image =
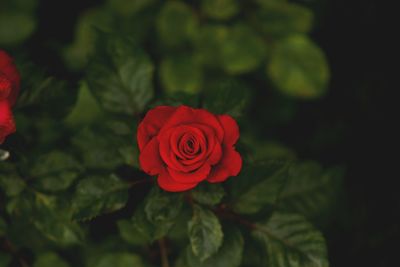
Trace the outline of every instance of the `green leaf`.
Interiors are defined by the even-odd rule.
[[[90,91],[85,81],[81,82],[77,101],[74,107],[66,119],[65,122],[69,125],[73,127],[80,127],[85,125],[89,125],[101,117],[101,115],[104,115],[97,101],[93,96]]]
[[[141,245],[139,246],[145,245],[149,242],[149,238],[148,238],[141,233],[135,226],[132,221],[128,220],[120,220],[117,222],[118,230],[119,228],[119,233],[123,240],[124,240],[130,244],[135,245]]]
[[[283,93],[289,96],[307,99],[312,99],[317,98],[325,94],[329,80],[330,74],[328,64],[324,54],[321,49],[305,36],[299,35],[292,35],[277,43],[268,66],[267,71],[269,76],[278,89]]]
[[[24,181],[20,178],[14,167],[10,164],[2,162],[0,162],[0,189],[9,197],[13,197],[18,195],[25,189],[26,185]]]
[[[189,267],[228,267],[237,267],[241,265],[244,242],[241,232],[235,228],[231,227],[224,230],[224,240],[222,245],[218,252],[203,262],[198,259],[189,246],[186,252],[186,259]]]
[[[324,170],[316,162],[306,161],[306,162],[298,163],[292,165],[289,170],[289,177],[287,182],[279,197],[278,205],[280,209],[305,215],[308,219],[314,219],[319,217],[329,211],[331,206],[336,202],[336,195],[340,188],[341,180],[344,171],[340,168],[332,168]]]
[[[158,0],[137,0],[133,1],[129,0],[107,0],[107,4],[109,5],[111,9],[120,15],[125,16],[131,16],[136,14],[146,8],[158,2],[156,1]]]
[[[64,48],[63,53],[63,57],[64,61],[68,68],[74,71],[80,70],[87,65],[89,55],[93,52],[95,44],[95,29],[111,30],[113,25],[113,19],[112,14],[102,7],[94,7],[82,13],[79,17],[76,23],[75,30],[75,34],[73,42]]]
[[[162,190],[157,187],[154,187],[146,198],[144,207],[146,215],[148,220],[155,225],[159,226],[163,224],[169,224],[175,220],[179,214],[182,208],[183,200],[181,194],[166,192]]]
[[[145,266],[143,262],[139,256],[133,253],[129,252],[115,252],[113,253],[107,253],[100,256],[100,257],[94,265],[93,267],[111,267],[109,266],[118,267],[143,267]]]
[[[74,136],[72,140],[72,144],[77,148],[82,159],[84,166],[90,169],[96,169],[113,170],[124,163],[124,159],[119,150],[119,143],[121,140],[121,138],[116,138],[108,132],[101,128],[96,128],[92,127],[90,128],[84,128]]]
[[[44,122],[48,125],[50,124],[62,126],[62,124],[58,119],[64,119],[64,116],[69,113],[76,100],[76,90],[72,90],[69,83],[65,80],[61,80],[48,76],[45,71],[38,66],[30,62],[26,62],[17,66],[21,77],[25,77],[21,81],[21,88],[24,88],[18,98],[17,105],[18,110],[22,110],[31,116],[33,113],[37,119],[39,115],[45,118],[51,118],[51,122]],[[41,117],[41,120],[33,120],[32,123],[36,125],[44,124]]]
[[[45,191],[54,192],[61,191],[67,189],[79,176],[83,169],[79,162],[70,155],[60,151],[54,151],[47,154],[40,156],[37,160],[35,164],[29,174],[35,179],[35,185],[40,189]]]
[[[75,194],[72,200],[73,216],[74,219],[81,220],[90,219],[101,214],[113,212],[124,207],[128,199],[128,185],[122,181],[115,175],[109,176],[94,176],[81,180],[77,186]]]
[[[92,59],[88,67],[87,76],[87,80],[89,87],[93,94],[98,100],[101,106],[108,112],[132,115],[138,114],[145,109],[147,103],[153,98],[153,85],[152,81],[154,68],[148,56],[132,41],[123,37],[104,33],[98,31],[98,36],[96,44],[96,50]]]
[[[183,199],[181,194],[167,192],[163,191],[157,187],[154,187],[147,196],[144,201],[136,210],[132,220],[133,232],[139,232],[141,236],[140,239],[141,242],[144,238],[148,243],[167,235],[170,230],[175,223],[182,210]]]
[[[223,234],[221,226],[219,221],[215,214],[211,211],[195,204],[194,208],[194,212],[193,216],[191,220],[188,224],[188,232],[191,245],[192,251],[202,262],[209,258],[217,252],[221,246],[223,241]]]
[[[67,267],[70,265],[69,264],[53,252],[49,252],[39,255],[39,256],[36,260],[33,266],[34,267],[56,267],[54,266],[61,267]]]
[[[160,12],[159,16],[157,20],[157,27],[158,33],[162,42],[168,46],[176,46],[191,40],[196,32],[197,30],[198,22],[196,17],[192,9],[187,5],[181,1],[166,1]]]
[[[238,117],[242,114],[248,103],[250,98],[250,89],[246,85],[239,81],[232,79],[226,79],[218,82],[206,88],[204,95],[204,99],[203,104],[206,109],[213,113],[218,114],[228,114],[234,117]]]
[[[259,66],[264,59],[265,53],[265,45],[263,40],[249,27],[243,24],[238,24],[231,28],[226,39],[222,44],[221,49],[221,61],[223,69],[230,74],[242,74],[253,70]]]
[[[196,39],[195,45],[196,49],[195,51],[197,59],[203,64],[210,67],[218,67],[222,64],[221,59],[222,47],[228,37],[229,33],[229,28],[222,25],[206,24],[200,28],[196,35]]]
[[[240,9],[238,1],[234,0],[202,0],[202,6],[201,4],[202,9],[209,17],[217,19],[224,20],[228,19],[237,14]]]
[[[31,210],[32,216],[28,219],[33,221],[33,225],[41,232],[41,234],[51,241],[58,245],[65,246],[69,246],[83,243],[82,242],[84,237],[83,231],[77,223],[71,221],[69,207],[64,207],[56,204],[56,199],[36,192],[33,207],[24,207]],[[23,211],[25,216],[29,214],[25,211]],[[25,199],[25,201],[30,201],[29,199]],[[22,205],[28,205],[26,203]]]
[[[253,24],[257,26],[264,33],[275,38],[284,36],[295,33],[308,33],[312,29],[313,17],[312,11],[303,6],[285,1],[273,1],[266,0],[262,1],[259,1],[263,8],[259,9],[252,18]]]
[[[317,230],[301,216],[297,215],[281,213],[274,213],[266,223],[257,225],[253,233],[254,237],[264,244],[267,258],[267,262],[264,266],[285,267],[329,267],[326,248],[325,241],[321,233]]]
[[[27,39],[32,35],[36,28],[37,23],[34,17],[28,14],[17,13],[5,12],[1,11],[0,14],[0,45],[4,45],[9,46],[16,45],[21,43]]]
[[[193,56],[189,55],[176,55],[167,57],[161,62],[160,69],[160,78],[163,86],[167,93],[169,94],[177,92],[195,93],[199,91],[202,85],[202,70],[200,66]]]
[[[263,162],[245,165],[239,175],[233,179],[231,179],[231,192],[233,203],[233,207],[236,212],[244,214],[251,214],[259,212],[264,207],[267,205],[275,204],[280,193],[288,177],[288,169],[289,165],[287,162],[275,161],[266,161],[268,162]]]
[[[201,183],[201,184],[191,191],[191,193],[193,200],[201,204],[208,205],[216,205],[220,203],[222,199],[225,195],[225,191],[221,184]]]

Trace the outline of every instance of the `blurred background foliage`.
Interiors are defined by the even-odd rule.
[[[161,218],[152,216],[155,200],[170,206],[179,202],[152,191],[140,208],[135,206],[151,189],[146,183],[134,191],[129,187],[145,177],[138,169],[138,153],[134,138],[137,123],[148,108],[160,104],[202,106],[216,113],[229,113],[239,121],[241,128],[240,150],[250,167],[243,172],[243,177],[252,177],[249,183],[228,184],[230,196],[224,200],[238,199],[233,206],[236,212],[259,220],[270,215],[270,205],[276,205],[280,210],[301,213],[323,233],[327,241],[330,266],[391,266],[400,234],[397,191],[384,171],[390,161],[380,164],[383,147],[392,145],[384,135],[386,106],[384,86],[381,82],[386,74],[381,60],[370,51],[385,51],[375,43],[382,37],[376,22],[377,5],[374,1],[284,0],[87,0],[83,1],[19,0],[0,0],[0,46],[15,57],[22,76],[22,92],[15,114],[19,133],[10,137],[3,148],[12,151],[11,161],[0,164],[0,236],[8,235],[1,239],[0,266],[63,266],[159,266],[158,245],[141,246],[168,233],[173,258],[177,258],[176,266],[202,266],[182,241],[182,223],[189,220],[188,207],[177,207]],[[259,245],[249,236],[242,236],[237,229],[222,225],[231,246],[222,245],[222,258],[208,258],[208,267],[230,260],[229,253],[244,251],[243,266],[264,266]],[[262,181],[264,167],[256,165],[259,160],[291,160],[306,159],[291,169],[299,181],[289,179],[280,197],[263,197],[272,185]],[[199,193],[197,202],[207,205],[218,204],[224,195],[219,188],[208,189],[217,200],[206,204]],[[276,214],[266,224],[295,219]],[[261,242],[269,242],[261,233],[252,233]],[[269,250],[279,255],[279,244],[274,244]],[[206,218],[208,213],[200,208],[195,211]],[[345,180],[342,169],[330,166],[346,166]]]

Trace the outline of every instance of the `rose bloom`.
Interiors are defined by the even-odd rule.
[[[11,109],[15,103],[18,95],[20,83],[20,77],[11,57],[4,51],[0,50],[0,144],[3,143],[6,137],[7,136],[15,131],[15,125],[12,114]]]
[[[238,175],[242,166],[242,160],[240,154],[236,151],[234,146],[239,138],[239,128],[235,120],[227,115],[215,115],[204,109],[196,109],[185,106],[174,107],[168,106],[158,106],[148,112],[138,127],[137,137],[140,154],[139,160],[142,170],[151,175],[158,175],[158,183],[161,188],[167,191],[175,192],[188,190],[205,180],[211,183],[224,182],[228,177]]]

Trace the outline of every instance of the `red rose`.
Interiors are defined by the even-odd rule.
[[[139,161],[142,169],[150,175],[158,175],[158,185],[165,190],[174,192],[187,190],[193,188],[202,181],[206,180],[211,183],[224,182],[229,176],[236,176],[241,169],[242,163],[241,157],[234,146],[239,137],[239,129],[235,120],[227,115],[215,115],[203,109],[195,109],[185,106],[176,107],[160,106],[149,111],[138,127],[137,139],[140,151]]]
[[[4,51],[0,50],[0,144],[4,142],[4,138],[15,131],[15,126],[11,110],[11,108],[15,103],[18,95],[20,83],[20,79],[19,74],[14,64],[12,59]]]

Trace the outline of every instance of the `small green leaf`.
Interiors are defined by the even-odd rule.
[[[160,38],[166,45],[171,46],[176,46],[191,40],[196,32],[197,30],[198,22],[196,17],[192,9],[187,5],[181,1],[166,1],[160,12],[159,16],[157,20],[157,28]]]
[[[0,12],[0,45],[5,45],[9,46],[14,45],[21,43],[27,39],[32,35],[36,28],[36,21],[34,17],[28,14],[3,12]]]
[[[154,68],[148,56],[132,41],[123,37],[104,33],[98,31],[98,36],[94,55],[88,67],[87,76],[87,80],[89,87],[93,94],[98,100],[101,106],[108,112],[132,115],[138,114],[145,109],[147,103],[153,98],[153,72]]]
[[[148,220],[153,224],[158,226],[165,223],[170,223],[174,221],[179,214],[181,210],[183,201],[181,194],[166,192],[162,190],[155,186],[146,198],[145,203],[145,212]]]
[[[92,127],[90,128],[85,128],[78,132],[72,139],[72,144],[77,148],[82,159],[84,165],[89,169],[97,169],[112,170],[124,163],[124,159],[119,150],[119,143],[121,139],[114,136],[100,127],[98,128]]]
[[[230,74],[242,74],[253,70],[261,64],[265,55],[265,45],[263,40],[249,27],[243,24],[237,24],[230,30],[226,39],[222,44],[221,49],[221,61],[223,69]]]
[[[250,89],[246,85],[239,81],[232,79],[220,81],[206,88],[204,95],[204,99],[203,104],[206,109],[213,113],[218,114],[228,114],[234,117],[239,117],[243,112],[249,101],[250,97]]]
[[[47,191],[54,192],[61,191],[67,189],[76,179],[82,171],[82,167],[77,160],[70,155],[60,151],[53,151],[38,158],[38,159],[29,174],[35,179],[35,184],[39,189]]]
[[[80,70],[87,65],[89,55],[93,52],[95,44],[95,29],[111,30],[113,22],[112,14],[102,7],[95,7],[87,10],[81,14],[77,20],[75,28],[75,34],[73,42],[64,48],[63,53],[64,61],[68,68],[74,71]]]
[[[285,1],[275,1],[265,0],[263,1],[259,1],[263,8],[259,9],[252,18],[253,20],[253,24],[257,26],[264,33],[269,36],[276,38],[295,33],[308,33],[312,29],[313,17],[312,11],[303,6]]]
[[[90,219],[104,213],[109,213],[120,209],[124,207],[128,199],[127,184],[122,181],[115,175],[109,176],[97,176],[86,178],[80,181],[77,186],[75,194],[72,200],[73,215],[74,219],[81,220]]]
[[[167,93],[169,94],[177,92],[195,93],[199,91],[201,87],[202,83],[202,70],[199,64],[196,62],[194,57],[190,55],[177,55],[165,58],[161,63],[160,68],[160,78],[163,86]]]
[[[20,178],[13,165],[7,163],[1,162],[0,163],[0,190],[4,192],[8,197],[13,197],[18,195],[25,189],[26,185],[24,181]]]
[[[198,259],[189,246],[186,252],[186,260],[189,266],[190,267],[228,267],[236,267],[240,266],[242,260],[242,256],[244,245],[244,241],[241,233],[237,228],[230,227],[229,229],[225,229],[224,234],[224,240],[222,245],[218,252],[203,262]]]
[[[341,183],[341,179],[343,175],[343,170],[339,168],[332,168],[324,170],[317,163],[309,161],[294,164],[290,167],[288,180],[279,197],[278,205],[282,210],[299,213],[305,215],[307,218],[312,219],[318,218],[330,210],[331,205],[333,205],[336,200],[335,196],[339,190],[338,190]]]
[[[111,267],[109,266],[118,267],[143,267],[145,266],[143,262],[139,256],[133,253],[129,252],[115,252],[113,253],[107,253],[100,256],[100,257],[94,265],[93,267]]]
[[[123,240],[124,240],[130,244],[135,245],[145,245],[147,244],[149,240],[136,228],[132,221],[128,220],[120,220],[117,222],[118,230],[119,228],[119,233]]]
[[[224,20],[228,19],[237,14],[240,9],[238,1],[234,0],[202,0],[202,9],[209,17],[217,19]]]
[[[202,183],[190,192],[192,196],[195,201],[201,204],[208,205],[216,205],[220,203],[225,194],[224,188],[220,184]]]
[[[264,266],[285,267],[329,267],[326,248],[325,241],[321,233],[317,230],[301,216],[297,215],[280,213],[274,213],[266,223],[257,225],[252,235],[263,244],[265,248],[267,260]]]
[[[307,99],[312,99],[317,98],[325,94],[329,80],[330,74],[328,64],[324,54],[321,49],[305,36],[299,35],[292,35],[277,43],[267,69],[269,76],[278,89],[283,93],[289,96]]]
[[[88,87],[86,82],[82,81],[80,85],[78,97],[77,101],[74,107],[65,120],[67,124],[73,127],[80,127],[84,125],[89,125],[95,121],[103,115],[102,111],[97,101],[93,96]]]
[[[53,252],[49,252],[39,255],[39,256],[36,260],[33,266],[34,267],[56,267],[54,266],[61,267],[67,267],[70,265],[69,264]]]
[[[233,207],[236,212],[244,214],[249,214],[256,213],[269,204],[275,204],[276,201],[288,177],[288,163],[279,161],[267,161],[269,162],[264,162],[245,165],[239,175],[235,179],[231,179],[231,193],[233,201]]]
[[[229,33],[229,28],[225,26],[221,25],[210,24],[206,24],[200,28],[196,35],[196,39],[195,46],[196,47],[195,54],[197,59],[203,64],[209,67],[216,67],[221,65],[221,53],[222,47],[228,37]]]
[[[192,251],[200,260],[200,261],[204,261],[209,258],[217,252],[221,246],[223,241],[223,234],[221,226],[219,221],[215,214],[211,211],[196,205],[194,207],[194,212],[193,216],[191,220],[188,224],[188,232],[191,245]]]

